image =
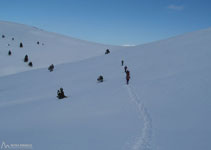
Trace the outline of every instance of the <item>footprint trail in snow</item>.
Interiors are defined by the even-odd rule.
[[[141,132],[141,136],[139,137],[135,143],[132,148],[132,150],[150,150],[152,149],[151,145],[152,137],[152,121],[150,115],[147,110],[147,109],[144,105],[140,98],[139,98],[135,92],[133,87],[131,85],[127,85],[127,90],[129,94],[131,100],[137,105],[139,113],[140,113],[141,118],[143,118],[144,124],[144,126]]]

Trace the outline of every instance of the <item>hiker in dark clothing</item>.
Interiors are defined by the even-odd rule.
[[[129,84],[130,76],[130,71],[128,69],[126,72],[126,83]]]
[[[124,61],[122,59],[121,63],[123,67],[124,64]]]
[[[127,70],[127,66],[124,67],[125,72],[125,74]]]

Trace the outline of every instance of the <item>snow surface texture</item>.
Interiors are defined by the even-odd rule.
[[[5,29],[5,39],[1,39],[0,60],[1,69],[0,86],[0,143],[5,140],[5,143],[32,144],[34,149],[43,150],[49,149],[54,150],[85,150],[89,149],[94,150],[196,150],[202,149],[207,150],[211,149],[210,143],[211,135],[211,120],[209,116],[211,113],[211,94],[210,90],[211,84],[211,41],[211,29],[194,32],[160,41],[138,46],[124,48],[118,47],[108,55],[104,55],[105,49],[109,46],[101,47],[103,45],[86,42],[91,48],[82,48],[77,51],[66,49],[62,49],[63,53],[59,53],[62,45],[70,45],[67,47],[74,47],[76,40],[78,48],[85,42],[65,37],[63,38],[59,35],[35,29],[39,36],[39,40],[42,44],[43,40],[46,45],[53,45],[59,41],[61,46],[55,48],[35,48],[43,45],[36,45],[37,40],[31,33],[32,28],[20,25],[1,22],[0,26],[16,26],[8,31]],[[18,49],[19,40],[16,44],[17,52],[14,48],[12,56],[8,56],[6,48],[8,41],[4,42],[9,35],[17,40],[18,34],[22,38],[26,40],[23,44],[27,46],[28,39],[28,49]],[[120,65],[123,58],[131,73],[131,79],[129,87],[126,85],[124,69]],[[28,53],[35,65],[32,69],[24,66],[22,61],[23,57],[26,52]],[[56,92],[62,86],[68,98],[61,100],[56,99]],[[46,67],[52,63],[56,64],[53,72],[49,72]],[[102,74],[106,82],[101,83],[97,83],[97,77]],[[30,31],[30,34],[25,32],[27,27]],[[47,59],[43,56],[52,55]],[[41,55],[43,51],[47,50],[45,54]],[[100,48],[94,49],[97,44]]]
[[[135,150],[151,150],[151,146],[152,130],[152,121],[148,112],[143,103],[140,99],[135,92],[135,90],[129,85],[126,86],[131,99],[132,100],[134,101],[137,106],[141,116],[141,118],[143,118],[144,123],[144,127],[141,134],[139,135],[142,135],[137,141],[134,145],[133,148]]]
[[[1,68],[0,72],[0,76],[7,75],[29,70],[26,64],[23,63],[24,56],[27,54],[29,56],[29,60],[33,62],[34,67],[30,69],[34,69],[46,67],[52,64],[58,64],[83,60],[94,56],[98,56],[103,54],[107,48],[112,51],[120,48],[120,46],[112,46],[93,43],[72,38],[57,34],[44,31],[37,28],[24,25],[7,22],[0,22],[0,68]],[[7,56],[10,49],[12,53],[12,56],[8,58]],[[19,47],[21,41],[23,44],[23,48]],[[1,38],[3,34],[6,38]],[[39,44],[36,43],[39,42]]]

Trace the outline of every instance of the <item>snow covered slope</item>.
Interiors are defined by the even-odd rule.
[[[27,26],[25,25],[7,22],[0,22],[0,68],[1,68],[0,72],[0,76],[6,75],[38,68],[46,67],[52,64],[58,64],[77,61],[96,56],[103,55],[106,49],[111,49],[111,51],[121,48],[117,46],[112,46],[99,44],[80,40],[53,33],[47,32],[34,27]],[[25,64],[23,62],[24,57],[26,54],[29,56],[29,60],[33,62],[34,67],[30,68]],[[12,56],[8,58],[8,52],[10,49],[12,52]],[[19,47],[21,41],[23,44],[23,48]],[[5,38],[1,38],[4,34]],[[39,44],[36,43],[39,42]]]
[[[119,51],[112,52],[111,54],[88,59],[78,62],[56,65],[54,71],[50,72],[45,68],[33,70],[7,76],[0,77],[0,116],[1,120],[0,129],[0,142],[3,141],[7,144],[13,143],[26,144],[32,144],[34,149],[44,150],[48,149],[55,150],[125,150],[207,150],[211,149],[210,143],[211,135],[211,120],[209,116],[211,113],[211,95],[210,91],[211,83],[211,41],[211,29],[208,29],[144,45],[126,48]],[[131,78],[130,85],[125,85],[125,74],[120,63],[123,58],[131,73]],[[56,99],[56,92],[60,87],[64,87],[64,91],[68,98],[61,100]],[[106,80],[102,83],[97,83],[96,80],[99,75],[103,75]]]

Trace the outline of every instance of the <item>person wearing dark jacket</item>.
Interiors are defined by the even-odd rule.
[[[129,84],[130,76],[130,71],[128,69],[126,72],[126,80],[127,86]]]
[[[125,74],[127,70],[127,66],[124,67],[125,72]]]
[[[121,63],[122,67],[124,65],[124,61],[122,59]]]

